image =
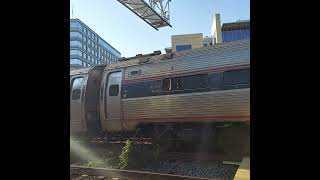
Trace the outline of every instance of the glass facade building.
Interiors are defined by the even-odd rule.
[[[78,19],[70,19],[70,67],[75,68],[88,67],[93,65],[106,64],[110,64],[116,62],[121,57],[121,53],[114,48],[104,40],[96,33]]]
[[[228,23],[224,23],[222,27],[221,26],[222,42],[227,42],[240,40],[245,39],[250,39],[250,21],[236,21],[238,22]]]

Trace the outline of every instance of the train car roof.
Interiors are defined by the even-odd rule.
[[[141,57],[137,56],[136,58],[132,57],[127,59],[130,59],[126,61],[126,60],[111,64],[105,67],[105,70],[110,70],[125,67],[138,65],[146,63],[151,63],[159,62],[165,60],[175,60],[183,58],[189,56],[191,56],[199,54],[206,54],[210,52],[214,52],[213,53],[217,52],[222,52],[225,50],[229,50],[235,47],[244,48],[242,47],[249,48],[250,44],[250,39],[245,39],[247,40],[242,40],[229,42],[219,43],[212,46],[204,47],[193,49],[186,50],[178,52],[163,54],[151,56],[147,56]]]
[[[102,66],[103,67],[107,65],[102,64],[104,65],[97,65],[89,67],[84,68],[70,69],[70,76],[82,74],[88,74],[90,71],[91,70],[96,67]]]
[[[250,41],[251,40],[247,39],[245,40],[233,41],[231,42],[219,43],[212,46],[204,47],[193,49],[186,50],[178,52],[163,54],[151,56],[134,57],[128,58],[130,60],[126,60],[111,64],[107,65],[104,70],[110,70],[125,67],[138,65],[151,62],[153,63],[162,61],[167,60],[175,60],[180,59],[187,56],[190,56],[198,54],[205,54],[211,52],[220,52],[233,47],[248,47],[248,49],[250,45]],[[91,66],[91,67],[76,69],[70,70],[70,76],[74,75],[83,74],[87,74],[93,68],[97,66]],[[104,65],[98,65],[101,66],[106,66]]]
[[[86,73],[90,72],[88,71],[94,67],[88,67],[86,68],[74,69],[70,70],[70,76],[74,75],[83,74],[88,74]]]

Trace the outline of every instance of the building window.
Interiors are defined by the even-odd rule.
[[[82,39],[82,34],[78,32],[70,32],[70,38],[78,38]]]
[[[82,43],[78,41],[74,40],[70,41],[70,46],[77,47],[82,47]]]
[[[70,55],[75,55],[82,56],[82,52],[78,50],[72,50],[74,49],[70,50]]]
[[[70,64],[77,64],[77,59],[70,59]]]
[[[222,32],[222,36],[223,42],[235,41],[238,40],[245,39],[249,39],[250,37],[250,27],[238,27],[240,28],[235,28],[223,30]]]
[[[82,61],[78,59],[70,59],[70,64],[75,65],[83,66],[82,65]]]
[[[176,49],[177,52],[189,49],[192,49],[192,45],[178,45],[177,44]]]
[[[82,30],[82,25],[78,22],[70,22],[70,28],[73,29],[77,29]]]

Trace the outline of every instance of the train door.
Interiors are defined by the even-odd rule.
[[[70,131],[73,132],[80,132],[84,131],[82,119],[82,89],[84,80],[84,76],[80,76],[76,77],[73,77],[71,80],[70,108]]]
[[[110,72],[108,76],[106,96],[107,98],[107,110],[106,114],[107,118],[106,123],[106,127],[108,132],[120,132],[122,129],[122,121],[121,100],[121,88],[122,72]]]

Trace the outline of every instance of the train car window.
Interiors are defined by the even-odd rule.
[[[168,79],[164,79],[163,82],[162,87],[163,91],[170,91],[171,89],[171,78],[166,78]]]
[[[148,92],[148,90],[146,86],[146,83],[144,82],[139,82],[137,83],[131,84],[127,84],[122,86],[123,88],[123,94],[125,94],[125,97],[129,98],[138,97],[142,97],[147,96]]]
[[[118,96],[119,92],[119,85],[117,84],[113,84],[115,85],[111,85],[109,88],[109,96]]]
[[[179,78],[173,78],[172,81],[172,90],[182,90],[182,77],[177,77]]]
[[[80,99],[81,91],[80,89],[76,89],[72,91],[72,100],[76,100]]]
[[[83,83],[83,79],[85,78],[81,77],[76,77],[78,78],[74,78],[72,84],[72,100],[79,100],[81,96],[81,88]]]
[[[245,86],[246,86],[250,84],[250,69],[244,69],[239,71],[238,72],[238,79],[237,77],[238,83],[237,81],[238,85]]]
[[[238,84],[237,83],[236,79],[237,71],[226,71],[228,72],[224,72],[223,77],[223,81],[224,85],[230,85],[228,86],[234,85]]]
[[[151,96],[155,96],[162,95],[162,80],[157,80],[155,81],[151,81],[134,83],[130,84],[123,84],[122,87],[122,97],[125,98],[145,97]]]
[[[209,80],[210,88],[213,90],[217,90],[221,89],[221,88],[223,84],[223,74],[221,73],[212,73],[214,74],[209,74],[208,78]]]
[[[189,90],[200,89],[204,89],[208,87],[208,75],[206,74],[203,74],[199,75],[188,76],[181,78],[182,80],[182,89],[186,90],[191,89]]]
[[[235,70],[229,71],[224,72],[223,77],[223,89],[233,89],[242,88],[246,88],[250,86],[250,70],[248,69],[243,69],[239,70]]]
[[[130,72],[130,75],[133,76],[141,75],[142,74],[142,70],[140,69],[138,70],[134,70]]]

